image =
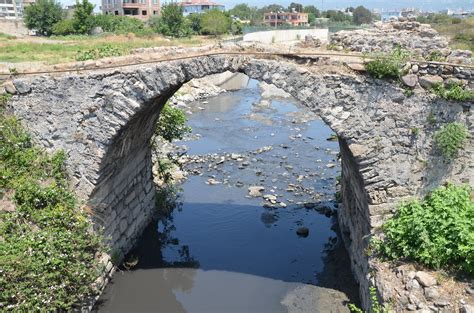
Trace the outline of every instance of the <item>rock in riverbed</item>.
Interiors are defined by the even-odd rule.
[[[307,237],[309,234],[309,229],[306,227],[299,227],[296,232],[298,236],[305,237]]]
[[[249,194],[250,196],[255,197],[261,197],[262,195],[262,191],[263,191],[266,189],[262,186],[251,186],[248,188]]]

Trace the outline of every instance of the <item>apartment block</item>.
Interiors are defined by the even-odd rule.
[[[308,13],[292,12],[270,12],[268,13],[264,13],[264,23],[275,27],[280,25],[289,24],[293,26],[309,26],[308,19]]]
[[[140,19],[145,21],[149,19],[150,17],[160,15],[160,0],[102,0],[102,5],[101,7],[103,14],[129,16]]]

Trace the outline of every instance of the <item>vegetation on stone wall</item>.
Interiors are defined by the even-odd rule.
[[[466,186],[457,186],[448,184],[435,190],[425,197],[423,201],[413,201],[400,205],[394,217],[387,221],[383,227],[385,237],[383,241],[374,241],[374,246],[382,255],[391,259],[408,259],[435,268],[444,268],[459,269],[474,275],[474,223],[474,204],[471,198],[472,187]]]
[[[402,71],[402,67],[404,63],[408,60],[410,56],[409,52],[398,47],[388,54],[377,54],[371,57],[373,59],[370,61],[365,63],[365,67],[368,73],[372,76],[379,79],[384,78],[392,78],[397,79],[400,75]]]
[[[369,289],[369,293],[371,302],[369,312],[376,313],[388,313],[389,309],[385,308],[383,304],[379,302],[379,301],[376,288],[372,285]],[[349,305],[348,303],[348,308],[351,312],[356,313],[363,313],[367,312],[363,310],[354,304],[350,303]]]
[[[0,302],[5,311],[68,311],[86,296],[94,293],[92,284],[99,275],[100,270],[96,256],[102,250],[101,237],[91,231],[91,225],[85,213],[78,209],[78,205],[74,195],[68,188],[67,178],[64,169],[65,153],[59,152],[51,156],[32,145],[29,135],[25,132],[15,118],[0,112],[0,268]]]
[[[468,131],[465,126],[456,122],[443,125],[440,130],[437,131],[434,136],[434,139],[436,146],[441,152],[446,159],[453,159],[457,154],[460,149],[462,149],[466,140],[468,135]]]
[[[155,131],[155,135],[161,136],[166,140],[170,142],[174,140],[179,140],[183,138],[187,133],[191,132],[191,128],[188,126],[186,126],[187,119],[183,111],[179,108],[173,107],[168,103],[166,103],[161,111],[159,119],[157,123]]]
[[[445,99],[449,100],[460,101],[474,101],[474,91],[467,89],[460,84],[456,83],[449,84],[440,84],[436,85],[431,88],[434,93],[438,96]]]

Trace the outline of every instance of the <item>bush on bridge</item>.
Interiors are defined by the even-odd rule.
[[[425,197],[424,201],[412,201],[401,205],[394,216],[383,227],[385,237],[384,241],[374,241],[375,248],[385,256],[392,259],[404,258],[416,261],[428,266],[436,268],[446,267],[463,270],[468,273],[474,274],[474,223],[474,204],[470,196],[472,188],[468,186],[457,186],[448,184],[435,190]]]
[[[166,103],[161,111],[159,119],[156,126],[155,134],[162,137],[166,140],[170,142],[174,140],[178,140],[182,139],[186,134],[191,132],[191,128],[188,126],[186,126],[187,119],[183,111],[178,108],[173,107]]]
[[[442,126],[441,129],[436,132],[434,136],[434,140],[436,145],[446,159],[452,159],[456,156],[458,152],[463,146],[466,140],[468,135],[468,131],[465,126],[459,123],[454,122]]]
[[[466,89],[460,84],[455,83],[451,83],[446,85],[440,84],[433,86],[431,89],[436,95],[442,98],[447,100],[460,101],[474,101],[474,91]]]
[[[91,225],[85,213],[79,210],[73,193],[69,190],[63,164],[65,159],[65,153],[59,152],[51,156],[32,145],[29,135],[24,131],[16,119],[0,112],[0,196],[2,209],[0,213],[0,284],[1,288],[0,301],[4,310],[21,312],[38,311],[68,311],[86,296],[94,293],[92,284],[98,276],[100,269],[95,255],[102,250],[101,238],[90,231]]]
[[[409,52],[400,48],[402,47],[398,47],[388,54],[379,54],[372,56],[373,60],[370,61],[365,64],[365,67],[368,73],[372,76],[379,79],[386,78],[391,78],[398,79],[402,71],[402,67],[409,58]]]

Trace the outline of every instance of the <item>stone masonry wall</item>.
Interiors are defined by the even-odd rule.
[[[468,126],[472,134],[473,120],[469,103],[453,103],[440,99],[420,88],[415,90],[414,95],[406,95],[400,86],[361,75],[325,73],[320,71],[317,64],[304,68],[280,59],[274,60],[258,59],[250,56],[222,55],[208,56],[80,74],[68,74],[61,76],[39,76],[17,79],[8,85],[7,91],[15,95],[8,104],[8,111],[16,115],[31,134],[36,143],[51,151],[62,149],[67,153],[66,166],[70,174],[72,186],[80,197],[90,205],[98,228],[103,227],[113,249],[122,254],[129,250],[151,215],[155,206],[154,191],[152,187],[151,161],[149,145],[154,125],[165,102],[185,83],[192,79],[227,71],[245,73],[250,77],[276,86],[285,91],[322,118],[341,139],[340,143],[343,160],[343,203],[339,219],[346,236],[345,242],[351,256],[353,273],[361,285],[362,306],[368,308],[367,289],[371,269],[364,249],[368,238],[393,212],[401,200],[422,194],[450,178],[473,184],[474,164],[469,154],[472,150],[472,142],[460,157],[461,162],[445,167],[433,146],[433,133],[442,123],[456,121]],[[428,122],[430,115],[436,116],[435,126]],[[417,137],[412,136],[414,127],[420,130]],[[438,174],[436,168],[443,168]]]

